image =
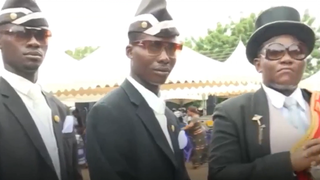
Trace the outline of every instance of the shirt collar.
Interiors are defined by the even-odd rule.
[[[146,101],[148,104],[153,110],[154,111],[160,114],[164,114],[165,112],[166,105],[164,100],[159,97],[160,94],[156,95],[154,93],[147,89],[135,80],[130,76],[126,78],[140,93]]]
[[[284,104],[286,96],[268,87],[263,84],[262,85],[262,86],[273,106],[274,106],[277,108],[282,108]],[[305,101],[303,97],[302,92],[300,88],[296,88],[296,90],[288,97],[291,97],[295,99],[298,103],[300,107],[304,110],[306,110],[306,106]]]
[[[1,76],[17,91],[27,96],[28,96],[29,91],[35,86],[39,86],[40,90],[42,88],[37,84],[31,82],[23,77],[20,76],[8,71],[3,69],[2,71],[2,75]]]

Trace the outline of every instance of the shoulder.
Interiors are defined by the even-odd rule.
[[[114,121],[115,119],[119,119],[119,116],[121,116],[121,111],[123,111],[125,105],[129,105],[127,104],[130,102],[126,103],[126,97],[129,100],[125,92],[120,88],[118,88],[110,92],[98,101],[95,104],[90,110],[88,116],[88,122],[93,122],[91,123],[97,122],[104,121],[102,122],[109,121]]]
[[[213,117],[214,121],[219,120],[217,119],[222,119],[230,121],[237,121],[241,122],[241,117],[243,117],[250,107],[251,98],[252,98],[254,93],[247,93],[233,98],[231,98],[217,105],[214,112]]]
[[[55,104],[58,109],[61,110],[67,111],[68,109],[68,107],[64,104],[57,98],[52,94],[50,93],[45,93],[46,96],[48,100],[52,102],[54,104]]]
[[[222,108],[235,108],[246,105],[251,98],[254,93],[247,93],[236,97],[230,98],[221,103],[217,105],[217,107]]]

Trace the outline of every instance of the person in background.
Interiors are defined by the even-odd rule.
[[[130,60],[131,68],[130,74],[120,86],[120,87],[109,93],[95,104],[89,112],[87,124],[87,158],[91,180],[190,180],[185,166],[183,149],[178,140],[180,130],[177,119],[171,110],[167,108],[164,100],[159,97],[160,85],[165,83],[176,62],[177,55],[182,49],[182,45],[178,39],[179,33],[173,23],[170,15],[167,10],[167,4],[165,0],[142,0],[135,17],[130,25],[128,34],[129,38],[129,43],[126,49],[127,55]]]
[[[48,23],[37,4],[34,0],[6,0],[0,12],[0,47],[2,54],[2,60],[4,64],[4,70],[1,70],[0,87],[0,180],[81,180],[82,176],[78,165],[77,152],[77,145],[72,122],[66,120],[69,111],[68,107],[63,104],[54,96],[43,91],[37,82],[38,78],[38,70],[44,60],[48,47],[48,43],[51,36]]]
[[[319,115],[320,111],[319,106],[319,92],[310,92],[305,89],[300,89],[298,85],[303,76],[306,65],[306,59],[313,50],[315,43],[315,34],[312,28],[302,22],[298,11],[291,7],[282,6],[269,8],[257,17],[256,30],[249,39],[246,50],[248,61],[254,65],[258,72],[262,73],[262,80],[261,88],[253,93],[247,93],[237,97],[229,99],[217,105],[213,116],[214,122],[209,161],[209,180],[304,180],[319,179],[319,169],[316,167],[320,161]]]
[[[189,108],[188,106],[187,113],[190,118],[191,116],[191,120],[190,120],[188,125],[187,125],[183,128],[182,129],[187,131],[191,139],[193,146],[192,160],[193,168],[195,169],[199,167],[199,166],[203,164],[203,156],[205,152],[206,146],[205,132],[199,119],[200,116],[198,111],[196,107],[190,106]]]

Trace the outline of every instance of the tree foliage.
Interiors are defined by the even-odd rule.
[[[253,13],[248,16],[241,18],[240,21],[231,21],[226,24],[217,23],[216,29],[209,29],[205,37],[195,38],[191,37],[186,39],[184,45],[193,49],[198,52],[211,58],[215,60],[221,61],[225,61],[230,56],[237,46],[240,40],[246,45],[251,35],[255,29],[255,22],[258,14]],[[320,45],[320,37],[317,37],[316,45],[311,55],[307,60],[307,66],[306,70],[305,77],[312,75],[320,69],[320,53],[319,49]],[[317,34],[320,34],[320,27],[315,27],[315,17],[311,16],[307,9],[302,16],[302,21],[312,27]]]
[[[85,46],[87,47],[80,47],[76,48],[73,50],[68,50],[64,52],[69,55],[75,59],[80,60],[84,58],[98,49],[100,47]]]

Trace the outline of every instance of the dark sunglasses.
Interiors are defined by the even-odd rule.
[[[265,58],[268,60],[279,60],[283,57],[284,57],[286,53],[292,58],[299,61],[303,60],[307,57],[308,51],[306,47],[303,43],[292,44],[289,46],[287,46],[287,47],[280,43],[271,43],[264,48],[265,54]]]
[[[160,55],[163,51],[164,49],[168,56],[168,57],[173,58],[177,56],[177,54],[181,52],[183,45],[178,43],[161,41],[149,40],[140,40],[142,41],[137,41],[131,44],[135,45],[140,46],[147,50],[147,52],[151,55]]]
[[[30,40],[30,39],[34,37],[39,43],[43,44],[47,44],[49,39],[52,35],[51,31],[47,29],[30,29],[23,26],[14,26],[9,29],[1,31],[0,33],[7,35],[14,40],[18,42],[26,42]]]

